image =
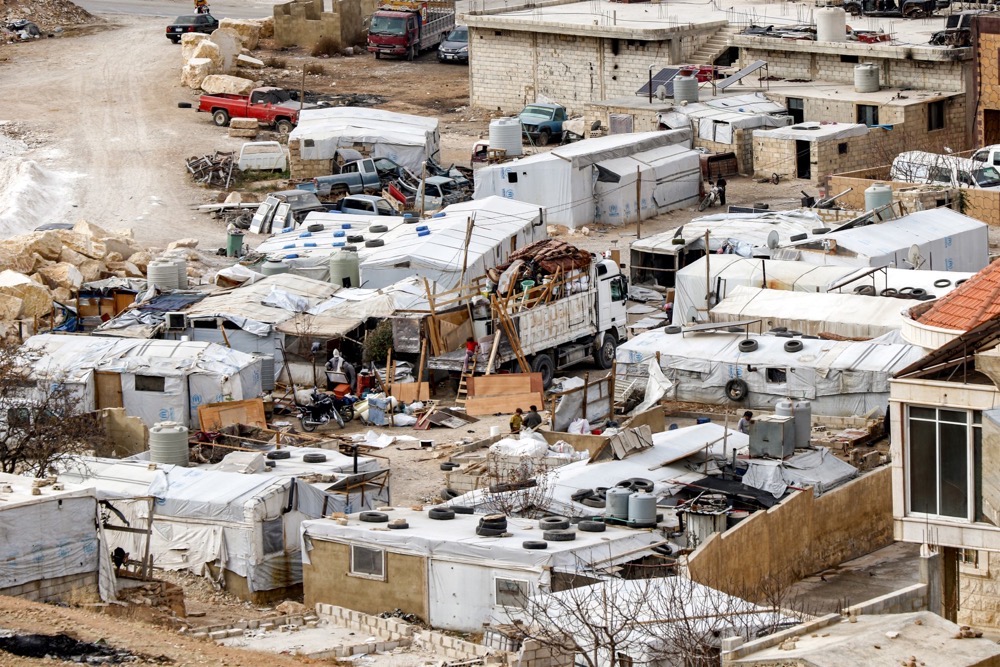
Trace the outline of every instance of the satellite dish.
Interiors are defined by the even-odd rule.
[[[593,122],[590,127],[591,131],[599,131],[601,128],[601,121],[598,119]]]
[[[684,227],[683,225],[679,227],[678,227],[674,234],[673,238],[679,238],[681,237],[683,232]]]
[[[907,255],[907,261],[913,269],[919,269],[925,261],[921,254],[919,246],[916,244],[912,244]]]
[[[775,229],[769,232],[767,237],[766,244],[769,249],[773,249],[777,248],[780,241],[779,234]]]
[[[666,86],[662,84],[657,86],[654,92],[655,97],[662,102],[667,96],[667,91]]]

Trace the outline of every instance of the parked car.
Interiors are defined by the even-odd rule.
[[[948,6],[950,1],[944,0],[943,5],[941,0],[895,0],[845,0],[843,7],[846,12],[854,16],[895,17],[912,18],[925,18],[934,14],[937,9]]]
[[[549,104],[537,103],[526,106],[519,114],[523,135],[537,145],[544,146],[552,142],[561,142],[563,137],[563,123],[567,118],[566,108],[557,104]]]
[[[402,215],[385,198],[373,195],[348,195],[331,206],[329,210],[347,214],[389,216],[397,216]]]
[[[981,189],[1000,189],[1000,170],[991,164],[950,155],[944,155],[920,151],[910,151],[899,154],[893,161],[890,172],[890,179],[894,181],[929,184],[941,184],[953,187],[961,187]]]
[[[302,107],[301,103],[293,100],[289,92],[280,88],[270,87],[263,87],[252,90],[250,96],[229,94],[207,95],[200,96],[198,111],[211,113],[215,124],[219,126],[228,126],[232,118],[254,118],[264,125],[273,127],[281,134],[288,134],[297,123],[299,111]]]
[[[339,173],[315,178],[298,186],[302,189],[315,192],[317,196],[325,198],[334,198],[347,194],[359,194],[369,191],[380,192],[386,182],[399,178],[404,168],[388,158],[367,158],[343,164]]]
[[[468,64],[469,60],[469,34],[468,27],[464,26],[458,26],[446,36],[444,41],[439,45],[437,57],[440,62],[456,62]]]
[[[209,13],[178,16],[173,23],[166,27],[166,37],[171,41],[176,44],[180,43],[183,34],[195,32],[210,34],[219,27],[219,21]]]
[[[975,151],[969,158],[974,162],[1000,167],[1000,144],[994,144],[982,148]]]
[[[320,201],[314,193],[296,189],[284,191],[275,192],[267,196],[264,202],[260,204],[251,221],[249,229],[254,233],[268,234],[274,229],[284,229],[302,221],[311,211],[326,212],[330,209]]]

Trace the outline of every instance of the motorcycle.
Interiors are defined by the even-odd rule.
[[[312,432],[334,420],[342,429],[346,422],[354,418],[354,404],[358,399],[349,394],[341,398],[336,398],[314,389],[310,395],[311,404],[307,405],[296,403],[299,418],[303,431]]]
[[[718,205],[721,204],[720,187],[716,184],[711,184],[711,189],[703,198],[699,204],[698,211],[703,211],[710,206]]]

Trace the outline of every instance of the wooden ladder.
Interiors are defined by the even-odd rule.
[[[464,405],[468,398],[468,379],[475,376],[475,360],[473,360],[471,369],[464,370],[461,375],[455,399],[456,404]]]

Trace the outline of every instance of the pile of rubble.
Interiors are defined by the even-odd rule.
[[[213,154],[200,157],[195,156],[187,159],[186,164],[188,170],[196,182],[212,186],[216,186],[228,190],[230,185],[236,161],[234,152],[221,152],[217,151]],[[234,119],[234,122],[243,119]]]
[[[0,25],[5,27],[9,24],[19,20],[26,19],[34,23],[45,33],[52,32],[61,27],[98,24],[103,22],[82,8],[67,0],[0,0]],[[0,31],[3,36],[0,41],[7,37],[14,38],[14,35]]]
[[[261,82],[248,77],[254,76],[254,71],[264,69],[264,62],[250,56],[251,50],[257,47],[259,39],[273,37],[273,16],[265,19],[222,19],[219,28],[209,35],[201,33],[184,33],[181,43],[184,64],[181,76],[182,84],[196,90],[200,89],[209,94],[247,94],[254,88],[260,86]]]

